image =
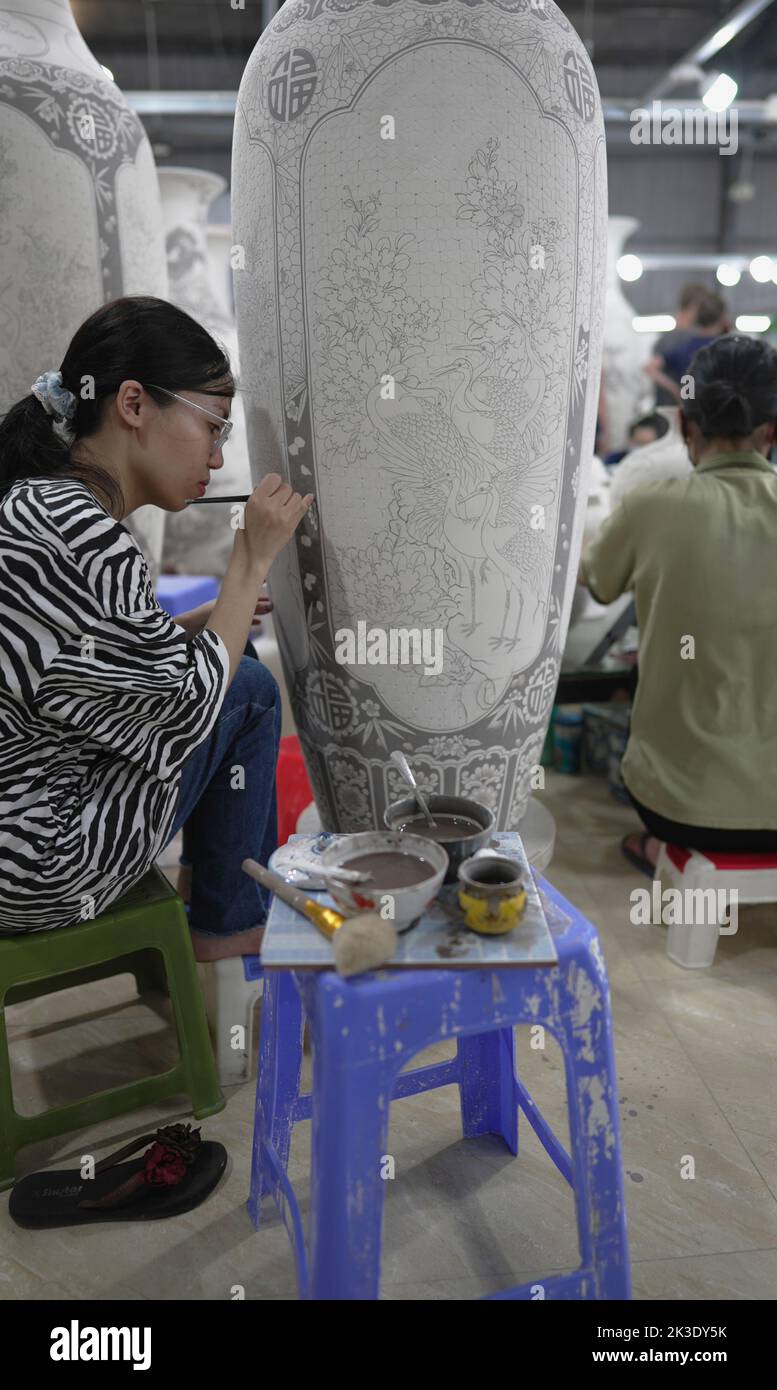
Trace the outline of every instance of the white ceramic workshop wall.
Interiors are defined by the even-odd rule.
[[[494,807],[500,827],[520,823],[550,714],[578,564],[599,387],[607,227],[604,131],[593,69],[575,32],[555,4],[401,0],[389,6],[368,0],[294,0],[282,7],[253,52],[240,87],[233,158],[233,235],[246,260],[234,279],[253,478],[275,469],[318,502],[270,575],[276,622],[294,712],[324,826],[342,830],[381,824],[385,804],[403,792],[388,752],[406,749],[425,788],[476,796]],[[444,665],[436,677],[413,665],[338,664],[335,633],[359,624],[390,629],[442,630]],[[386,399],[386,374],[395,381],[394,399]]]
[[[171,301],[201,323],[226,350],[239,383],[238,345],[234,316],[222,278],[225,268],[221,255],[215,260],[209,245],[207,224],[208,208],[227,186],[222,176],[203,170],[168,166],[159,170]],[[191,507],[176,513],[168,513],[162,566],[185,574],[224,575],[234,544],[231,507],[227,505]],[[207,496],[245,494],[251,486],[242,395],[238,389],[231,408],[233,427],[230,438],[222,452],[223,465],[212,473]]]
[[[75,330],[100,304],[123,294],[167,295],[159,193],[152,153],[141,122],[82,40],[67,0],[0,0],[0,385],[0,413],[29,392],[31,384],[42,371],[57,369]],[[146,553],[153,579],[158,575],[165,515],[158,507],[142,507],[126,521]]]
[[[626,297],[623,282],[617,272],[617,264],[624,252],[624,245],[640,225],[636,218],[623,216],[611,216],[608,225],[608,254],[603,353],[603,389],[608,452],[626,448],[629,428],[633,421],[653,406],[655,390],[643,369],[650,356],[655,335],[637,334],[633,327],[635,310]]]

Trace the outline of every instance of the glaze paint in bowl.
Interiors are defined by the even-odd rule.
[[[428,860],[409,853],[392,850],[361,854],[344,861],[343,867],[370,874],[369,890],[383,890],[388,891],[395,888],[415,886],[425,881],[435,872]]]

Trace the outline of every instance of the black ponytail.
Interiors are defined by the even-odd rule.
[[[742,439],[751,435],[759,425],[777,420],[777,353],[765,340],[732,333],[717,338],[696,353],[689,367],[694,393],[692,398],[683,402],[682,411],[686,420],[696,422],[706,439]]]
[[[96,433],[102,423],[108,404],[125,380],[138,380],[163,409],[172,405],[171,398],[146,383],[175,392],[189,390],[221,395],[235,394],[229,359],[223,347],[193,318],[167,301],[147,296],[125,296],[103,305],[78,328],[61,363],[62,386],[76,397],[76,411],[67,423],[73,436],[71,441],[33,393],[16,402],[0,421],[0,498],[19,480],[67,477],[81,481],[104,496],[109,511],[118,516],[124,512],[124,498],[118,481],[99,464],[72,457],[76,445]],[[54,370],[53,363],[41,363],[40,371]]]

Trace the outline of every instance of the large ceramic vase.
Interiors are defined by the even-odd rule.
[[[211,172],[192,168],[164,167],[159,172],[171,301],[198,320],[227,350],[235,375],[239,377],[237,335],[233,312],[228,300],[223,257],[214,255],[209,244],[207,218],[210,205],[226,188],[226,180]],[[167,571],[223,577],[235,542],[230,505],[216,507],[202,506],[168,514],[162,565]],[[207,496],[245,494],[251,488],[242,397],[238,389],[232,407],[233,430],[223,452],[223,465],[212,474]]]
[[[159,193],[152,152],[141,122],[82,40],[67,0],[0,0],[0,363],[0,414],[26,393],[40,372],[57,369],[75,330],[101,303],[125,294],[168,295]],[[166,513],[155,507],[142,507],[126,520],[145,552],[153,578],[157,576]]]
[[[341,830],[381,824],[385,804],[404,792],[389,752],[405,749],[424,787],[479,798],[494,809],[500,827],[519,825],[538,767],[556,684],[576,575],[599,388],[607,221],[604,135],[596,82],[585,50],[558,6],[491,3],[295,0],[284,5],[260,39],[240,84],[233,159],[233,233],[240,261],[234,280],[253,479],[275,469],[318,501],[270,574],[277,630],[298,730],[324,826]],[[424,636],[427,654],[442,651],[442,669],[417,659]]]
[[[617,264],[624,252],[624,245],[640,225],[636,218],[624,216],[610,216],[608,226],[608,253],[602,376],[605,433],[608,452],[626,448],[630,426],[650,405],[654,390],[644,371],[654,338],[634,331],[633,324],[635,310],[625,295]]]

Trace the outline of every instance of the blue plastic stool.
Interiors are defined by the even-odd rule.
[[[361,1300],[379,1297],[384,1182],[380,1175],[381,1158],[386,1152],[390,1101],[456,1082],[459,1087],[464,1137],[499,1133],[513,1154],[518,1154],[518,1114],[522,1111],[551,1158],[574,1190],[582,1265],[577,1270],[543,1280],[545,1299],[629,1299],[630,1280],[609,988],[596,929],[539,876],[535,875],[559,956],[559,966],[474,970],[394,970],[343,980],[333,971],[266,970],[248,1215],[258,1228],[262,1196],[271,1194],[292,1240],[301,1298]],[[542,1024],[557,1040],[564,1056],[572,1154],[567,1155],[515,1073],[513,1026]],[[297,1199],[286,1172],[294,1123],[312,1118],[310,1245],[308,1253]],[[458,1056],[451,1060],[398,1074],[418,1051],[455,1036]],[[313,1092],[301,1096],[303,1005],[312,1030]],[[498,1300],[536,1298],[536,1281],[491,1295]]]
[[[160,606],[172,617],[217,597],[219,593],[219,583],[213,576],[161,574],[157,582],[156,595]]]

